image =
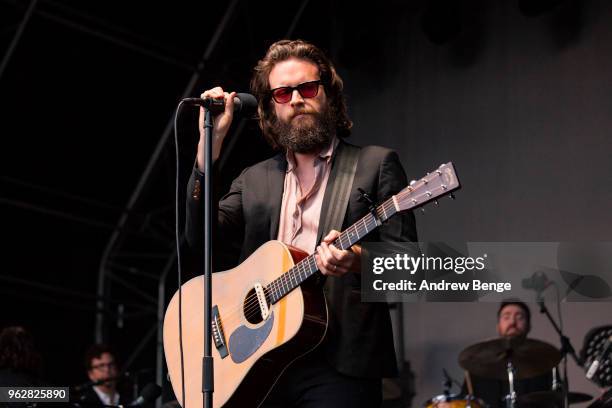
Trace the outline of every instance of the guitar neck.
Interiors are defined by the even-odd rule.
[[[434,171],[418,180],[413,181],[399,193],[386,200],[373,211],[342,232],[332,244],[345,251],[398,212],[412,209],[424,205],[429,202],[434,201],[439,197],[449,194],[453,197],[452,191],[459,189],[460,185],[453,164],[449,162],[440,166]],[[314,254],[311,254],[272,282],[265,288],[267,292],[269,301],[273,304],[277,302],[311,276],[318,271]]]
[[[391,197],[376,208],[375,214],[369,213],[344,231],[340,235],[332,244],[336,247],[342,250],[348,249],[384,222],[397,213],[394,197]],[[277,302],[319,270],[317,266],[314,253],[305,258],[279,277],[270,283],[266,288],[270,302],[273,304]]]

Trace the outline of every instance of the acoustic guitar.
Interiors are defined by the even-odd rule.
[[[278,241],[269,241],[260,247],[237,267],[226,271],[213,273],[212,315],[214,382],[213,407],[258,407],[264,400],[282,373],[293,361],[315,349],[323,340],[327,327],[327,308],[323,290],[310,279],[318,270],[314,256]],[[340,235],[332,244],[346,250],[398,212],[416,208],[458,189],[460,185],[452,163],[447,163],[408,186],[376,207]],[[190,408],[202,407],[202,361],[204,345],[202,308],[204,293],[203,276],[198,276],[182,285],[182,313],[185,391],[185,405]],[[172,385],[178,401],[183,403],[178,314],[178,291],[168,304],[163,327],[165,356]]]

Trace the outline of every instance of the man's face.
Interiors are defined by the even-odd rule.
[[[279,142],[284,148],[301,153],[311,153],[327,144],[331,138],[334,127],[334,121],[328,108],[328,101],[323,84],[319,86],[317,95],[311,98],[303,98],[297,90],[293,90],[290,101],[281,104],[272,99],[272,103],[276,120],[273,126],[275,132],[279,137]],[[277,63],[272,69],[269,76],[270,89],[288,86],[293,87],[306,82],[320,80],[319,69],[315,64],[309,61],[293,58]]]
[[[93,358],[88,373],[89,378],[91,381],[95,381],[113,378],[117,376],[117,369],[115,361],[113,356],[109,353],[102,353],[99,358]]]
[[[501,310],[497,326],[498,335],[505,337],[526,336],[529,330],[529,326],[525,312],[520,306],[511,304],[506,306]]]
[[[318,94],[312,98],[303,98],[297,90],[294,90],[290,101],[283,104],[273,102],[276,117],[282,122],[286,123],[297,124],[312,122],[312,113],[321,113],[327,102],[325,92],[321,84]],[[269,75],[270,90],[285,86],[296,86],[302,83],[320,79],[318,69],[316,65],[309,61],[292,58],[278,63],[274,66]]]

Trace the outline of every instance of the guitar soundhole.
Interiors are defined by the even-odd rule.
[[[245,317],[248,322],[252,324],[256,324],[260,323],[263,319],[257,296],[255,289],[251,289],[248,293],[243,303],[243,312]]]

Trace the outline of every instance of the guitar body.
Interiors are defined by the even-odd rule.
[[[327,309],[323,292],[309,279],[270,307],[268,316],[263,320],[254,290],[257,283],[265,287],[304,258],[308,254],[277,241],[270,241],[263,245],[241,264],[235,268],[227,271],[214,273],[212,277],[212,306],[216,308],[218,319],[222,328],[221,336],[225,341],[223,347],[217,347],[213,341],[212,350],[214,369],[214,384],[213,407],[247,407],[260,405],[282,373],[294,360],[316,348],[324,338],[327,327]],[[186,407],[202,407],[202,357],[204,353],[203,316],[204,286],[203,275],[182,284],[182,311],[185,396]],[[182,386],[178,314],[178,291],[170,302],[166,312],[163,329],[165,354],[170,377],[177,400],[182,403]]]

